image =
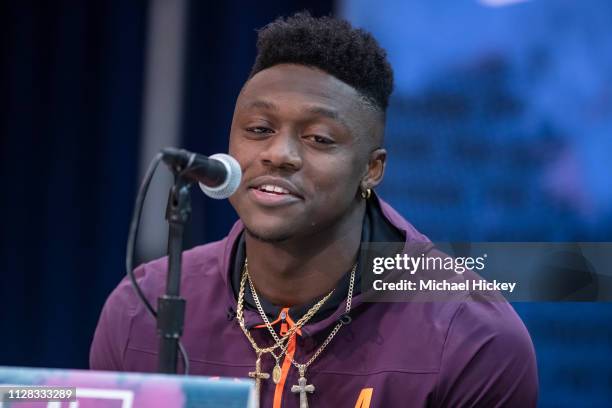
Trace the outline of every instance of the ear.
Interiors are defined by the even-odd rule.
[[[384,175],[387,153],[385,149],[381,148],[377,148],[370,153],[366,171],[361,181],[360,186],[362,190],[371,189],[377,186],[382,180]]]

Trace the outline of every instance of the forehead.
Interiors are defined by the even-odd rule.
[[[259,72],[248,81],[243,88],[237,101],[237,109],[248,109],[262,106],[261,101],[273,102],[282,107],[291,107],[297,105],[305,106],[310,110],[320,108],[324,111],[336,112],[340,120],[347,122],[355,121],[358,116],[360,97],[359,93],[349,85],[318,69],[300,65],[288,64],[279,64]]]

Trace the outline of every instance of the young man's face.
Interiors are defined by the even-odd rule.
[[[376,119],[379,114],[366,108],[355,89],[323,71],[299,65],[281,64],[261,71],[248,81],[237,100],[231,129],[229,152],[242,165],[243,177],[240,187],[230,200],[249,232],[256,237],[268,241],[280,241],[296,237],[304,237],[331,227],[359,205],[359,191],[362,181],[373,170],[369,160],[378,132],[382,133],[382,121]],[[382,177],[384,154],[380,165],[378,178]]]

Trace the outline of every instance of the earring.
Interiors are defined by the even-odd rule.
[[[369,188],[368,188],[364,191],[363,189],[361,192],[361,197],[366,200],[370,198],[371,196],[372,190]]]

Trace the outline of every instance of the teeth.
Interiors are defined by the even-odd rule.
[[[259,189],[263,191],[276,193],[279,194],[287,194],[291,193],[287,190],[278,186],[270,185],[265,185],[259,186]]]

